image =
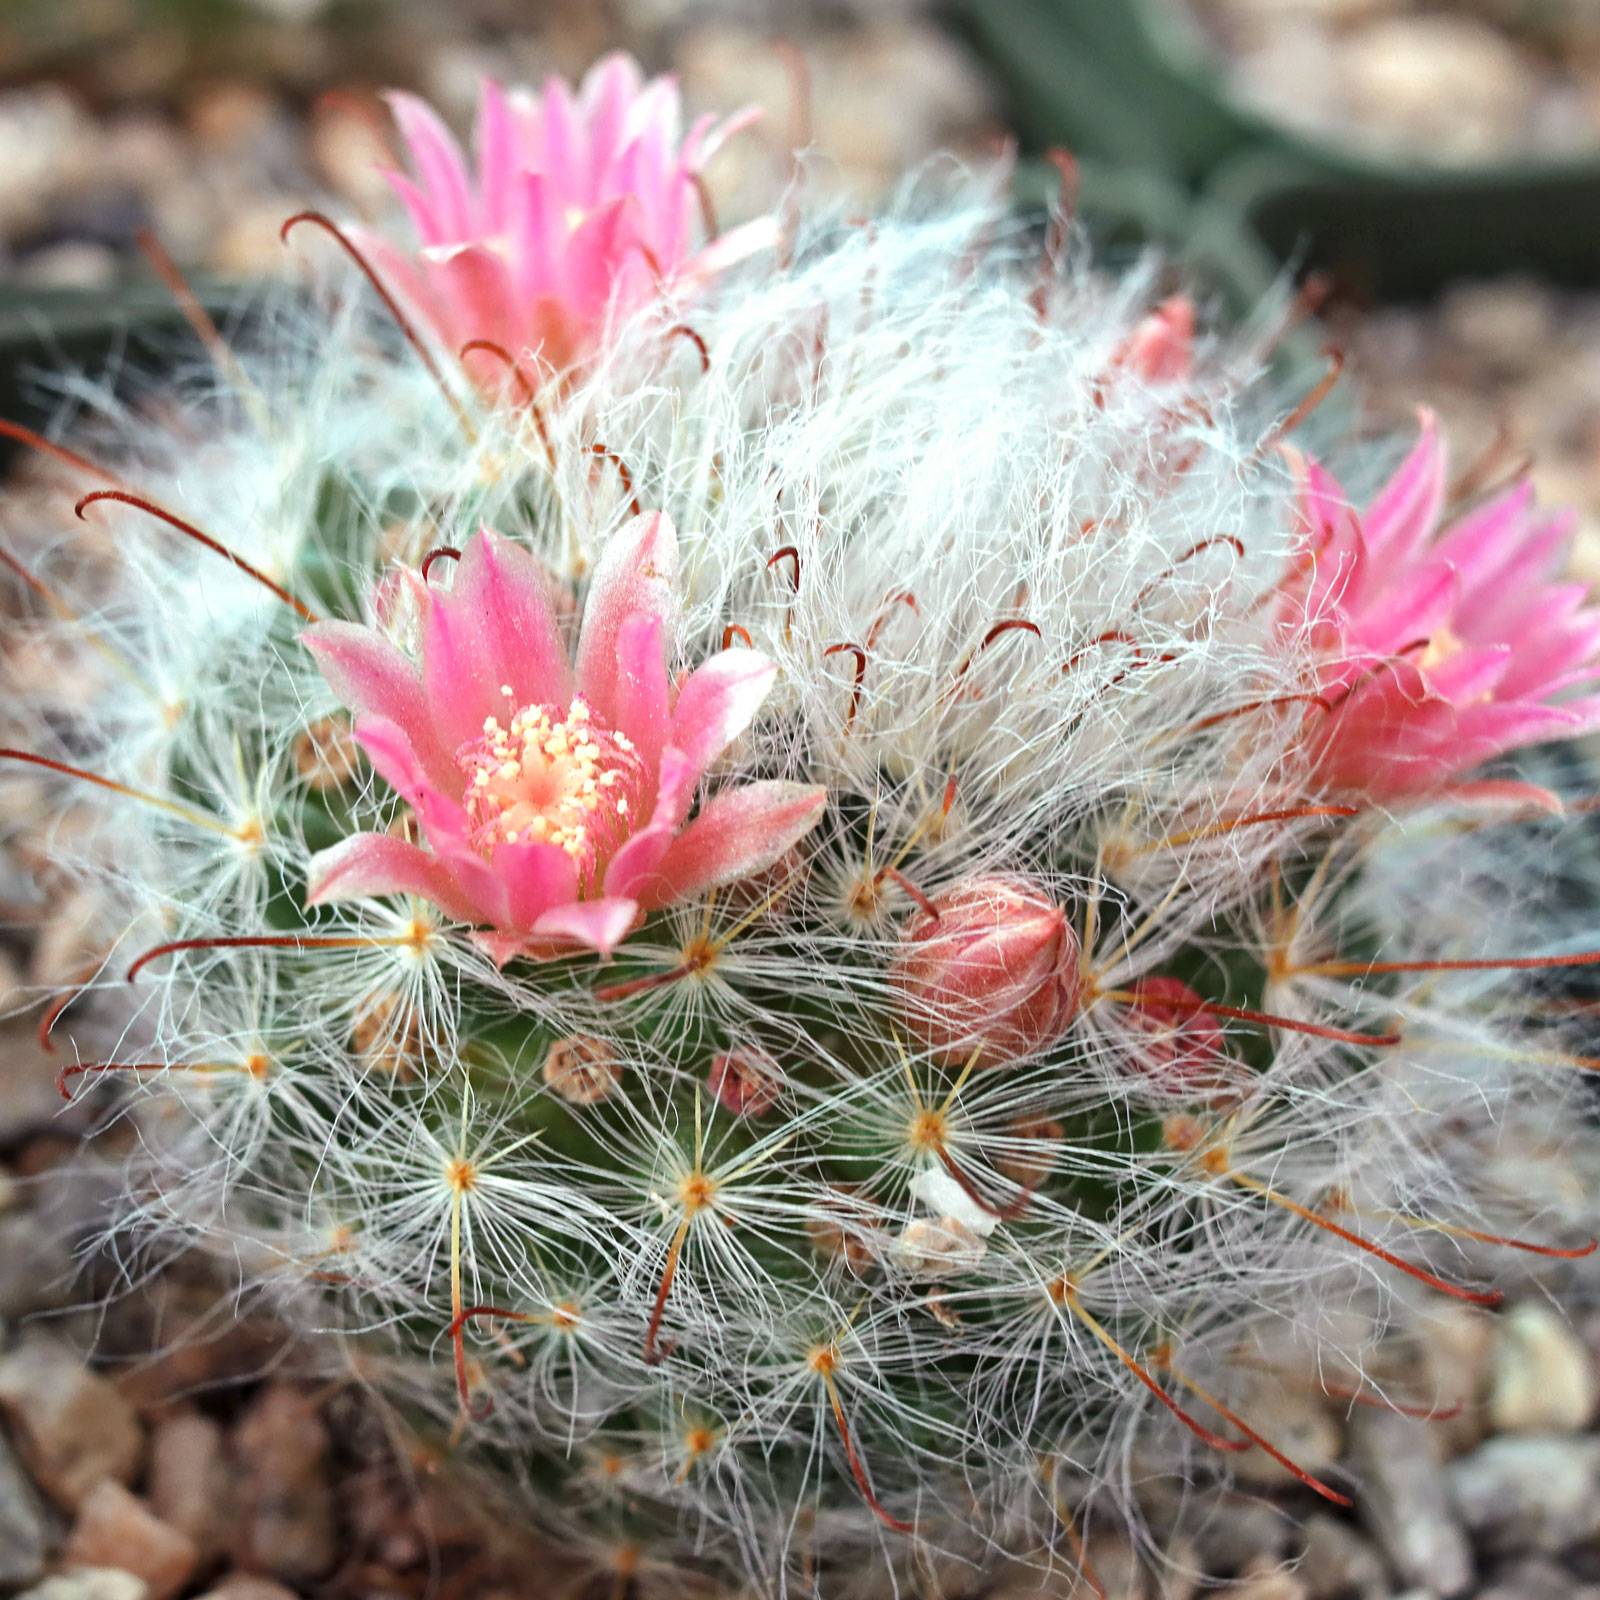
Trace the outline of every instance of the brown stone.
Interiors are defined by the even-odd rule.
[[[105,1479],[130,1482],[137,1466],[143,1442],[141,1429],[132,1408],[111,1382],[88,1370],[72,1348],[48,1338],[33,1338],[0,1359],[0,1407],[39,1486],[60,1504],[75,1509],[94,1485]]]
[[[208,1592],[199,1600],[297,1600],[295,1593],[273,1580],[250,1574],[234,1573]]]
[[[199,1555],[193,1541],[155,1516],[146,1504],[110,1478],[103,1478],[85,1495],[79,1507],[77,1519],[62,1556],[65,1566],[112,1567],[134,1574],[147,1585],[149,1600],[172,1600],[186,1584],[198,1565]]]
[[[153,1429],[146,1488],[153,1512],[192,1541],[204,1560],[223,1554],[231,1531],[233,1500],[232,1470],[221,1425],[195,1412],[183,1412],[164,1419]]]
[[[336,1557],[333,1498],[325,1472],[330,1437],[315,1405],[303,1394],[285,1383],[268,1386],[239,1421],[232,1440],[240,1510],[234,1551],[240,1566],[295,1582],[315,1577],[329,1570]]]

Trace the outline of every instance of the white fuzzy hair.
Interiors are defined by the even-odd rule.
[[[1467,835],[1442,822],[1293,815],[1316,802],[1300,751],[1310,656],[1269,619],[1297,532],[1292,479],[1271,444],[1275,391],[1246,352],[1208,343],[1186,381],[1151,384],[1119,366],[1119,352],[1154,297],[1152,264],[1111,281],[1072,251],[1036,301],[1033,239],[987,211],[936,212],[857,227],[818,223],[794,254],[619,328],[595,370],[529,406],[471,401],[467,438],[421,366],[355,296],[277,309],[246,354],[248,394],[193,383],[131,410],[84,384],[86,450],[322,612],[376,620],[408,643],[407,612],[376,602],[384,569],[494,526],[540,556],[576,624],[586,575],[638,502],[671,514],[683,548],[675,672],[742,634],[782,668],[762,718],[715,772],[825,784],[831,803],[788,883],[697,900],[654,918],[606,969],[593,957],[497,970],[441,915],[415,903],[355,902],[308,919],[299,900],[309,853],[338,831],[393,823],[396,799],[369,775],[327,799],[312,791],[295,740],[338,707],[296,638],[298,620],[257,582],[133,508],[101,502],[75,524],[66,492],[13,536],[38,571],[85,573],[81,594],[29,624],[31,648],[67,665],[17,682],[18,744],[177,807],[19,769],[10,832],[96,908],[82,1038],[113,1063],[140,1132],[126,1219],[160,1246],[217,1249],[297,1319],[341,1331],[374,1383],[446,1418],[457,1405],[448,1324],[474,1305],[517,1313],[462,1329],[473,1397],[495,1402],[466,1432],[538,1489],[541,1514],[602,1565],[627,1557],[663,1588],[675,1562],[723,1562],[765,1591],[809,1573],[848,1594],[872,1571],[1007,1552],[1072,1565],[1071,1519],[1132,1512],[1143,1481],[1227,1470],[1153,1395],[1134,1363],[1168,1345],[1168,1392],[1212,1431],[1228,1431],[1194,1386],[1242,1408],[1268,1384],[1321,1376],[1379,1398],[1393,1388],[1378,1357],[1430,1298],[1386,1261],[1307,1217],[1319,1207],[1405,1259],[1466,1284],[1505,1267],[1507,1253],[1430,1224],[1563,1237],[1568,1218],[1481,1183],[1465,1156],[1510,1123],[1542,1129],[1568,1045],[1530,1036],[1504,976],[1369,983],[1285,972],[1284,951],[1483,952],[1495,942],[1472,921]],[[985,875],[1021,874],[1066,908],[1102,990],[1176,970],[1214,998],[1303,1025],[1226,1024],[1244,1087],[1227,1118],[1186,1106],[1139,1066],[1140,1034],[1114,999],[1086,1006],[1061,1045],[1019,1065],[958,1074],[903,1046],[886,964],[914,898]],[[765,1121],[733,1120],[702,1090],[711,1053],[754,1038],[786,1064],[786,1096]],[[539,1071],[552,1039],[600,1039],[621,1067],[618,1091],[588,1109],[564,1104]],[[946,1270],[903,1244],[954,1181],[987,1232]],[[182,948],[122,982],[128,962],[162,943],[306,932],[339,945]],[[692,975],[607,1002],[595,988],[674,972],[695,938],[730,936]],[[1049,1171],[1014,1215],[1012,1171],[1049,1148]],[[945,1118],[939,1159],[907,1133],[930,1110]],[[1209,1142],[1187,1152],[1163,1119],[1192,1112]],[[1405,1035],[1401,1046],[1344,1043],[1329,1030]],[[1518,871],[1520,823],[1490,830]],[[713,1180],[714,1206],[682,1200],[694,1174]]]

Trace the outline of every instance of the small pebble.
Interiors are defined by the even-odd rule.
[[[1582,1541],[1600,1535],[1600,1438],[1553,1435],[1516,1435],[1491,1439],[1469,1455],[1452,1462],[1447,1472],[1454,1499],[1466,1524],[1490,1553],[1511,1554],[1534,1552],[1557,1554]]]
[[[1594,1416],[1597,1400],[1596,1374],[1590,1354],[1564,1318],[1547,1305],[1533,1301],[1513,1308],[1497,1325],[1488,1418],[1499,1433],[1574,1433],[1584,1428]]]
[[[1273,1566],[1269,1561],[1255,1564],[1257,1570],[1248,1570],[1234,1583],[1219,1591],[1238,1600],[1309,1600],[1310,1591],[1300,1575],[1291,1569]]]
[[[11,1210],[0,1216],[0,1320],[17,1321],[39,1311],[58,1308],[67,1303],[75,1273],[69,1245],[41,1223],[38,1216],[28,1211]]]
[[[1351,1417],[1351,1463],[1358,1485],[1358,1504],[1361,1516],[1396,1574],[1406,1583],[1425,1586],[1438,1596],[1457,1596],[1467,1588],[1473,1577],[1472,1551],[1451,1507],[1428,1423],[1387,1410],[1361,1408]]]
[[[241,1417],[232,1438],[239,1502],[246,1510],[238,1530],[235,1554],[241,1565],[293,1582],[319,1577],[332,1566],[337,1556],[333,1503],[326,1472],[330,1436],[315,1406],[291,1385],[273,1384],[266,1388]]]
[[[1343,1450],[1343,1429],[1314,1392],[1295,1392],[1278,1383],[1265,1382],[1258,1384],[1240,1410],[1261,1433],[1308,1474],[1321,1477],[1334,1470]],[[1235,1477],[1242,1482],[1267,1487],[1287,1487],[1298,1481],[1287,1468],[1260,1449],[1241,1454],[1232,1464]]]
[[[43,1509],[19,1461],[0,1432],[0,1590],[33,1582],[41,1577],[51,1542]]]
[[[87,1369],[78,1354],[65,1344],[45,1337],[31,1337],[0,1359],[0,1406],[39,1485],[58,1503],[73,1509],[100,1480],[131,1481],[141,1453],[142,1432],[132,1408],[112,1383]]]
[[[111,1479],[103,1479],[84,1496],[62,1557],[69,1566],[103,1567],[112,1563],[144,1580],[150,1600],[173,1600],[198,1567],[199,1554],[192,1540],[157,1518],[145,1503]]]
[[[1495,1571],[1488,1582],[1476,1592],[1475,1600],[1600,1600],[1600,1589],[1592,1585],[1575,1583],[1571,1574],[1553,1561],[1541,1556],[1522,1559]]]
[[[80,1568],[50,1578],[36,1587],[18,1596],[15,1600],[149,1600],[149,1591],[143,1580],[131,1573],[115,1568]]]
[[[228,1577],[215,1587],[207,1591],[199,1600],[298,1600],[294,1592],[272,1580],[249,1574],[237,1573]]]
[[[230,1536],[233,1505],[231,1466],[227,1458],[224,1433],[218,1422],[194,1412],[183,1412],[160,1421],[152,1431],[145,1488],[153,1513],[191,1540],[204,1560],[224,1553]]]
[[[1385,1564],[1376,1549],[1350,1524],[1324,1512],[1313,1513],[1305,1523],[1303,1549],[1297,1571],[1307,1587],[1308,1600],[1387,1600],[1390,1590]]]
[[[1181,1533],[1194,1549],[1206,1572],[1220,1576],[1236,1575],[1252,1561],[1263,1555],[1275,1562],[1287,1556],[1294,1534],[1294,1522],[1287,1513],[1261,1499],[1213,1496],[1191,1499],[1184,1509]]]

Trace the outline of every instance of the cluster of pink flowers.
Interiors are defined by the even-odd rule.
[[[559,78],[550,78],[542,95],[506,90],[485,78],[477,118],[475,176],[450,131],[423,101],[399,92],[389,99],[417,176],[389,175],[412,219],[421,248],[409,253],[376,232],[363,233],[363,244],[380,274],[453,354],[476,341],[498,347],[528,376],[565,372],[591,355],[609,322],[638,310],[672,287],[695,283],[776,237],[770,220],[755,221],[714,240],[702,240],[700,170],[723,142],[754,117],[747,111],[721,122],[703,116],[683,135],[679,92],[671,78],[646,81],[631,58],[615,54],[594,65],[576,94]],[[507,375],[481,356],[472,368],[497,387]]]
[[[817,822],[828,799],[823,788],[764,781],[722,789],[690,816],[705,771],[757,714],[778,668],[756,650],[723,650],[672,687],[665,656],[674,608],[675,533],[661,514],[639,517],[608,545],[589,592],[575,663],[569,664],[551,607],[551,585],[529,553],[485,530],[468,545],[448,593],[412,578],[423,606],[420,667],[374,630],[334,621],[312,627],[305,639],[355,719],[355,735],[376,768],[411,808],[429,848],[389,834],[360,834],[316,858],[309,879],[312,904],[374,894],[413,893],[473,927],[496,961],[616,947],[651,909],[772,866]],[[1315,655],[1306,744],[1318,788],[1378,805],[1441,793],[1470,769],[1519,746],[1600,724],[1600,699],[1566,693],[1600,674],[1600,612],[1585,605],[1582,585],[1557,581],[1571,520],[1537,514],[1526,480],[1447,526],[1447,455],[1432,417],[1413,452],[1371,505],[1359,514],[1322,464],[1302,461],[1303,550],[1278,590],[1277,635]],[[415,256],[372,238],[375,263],[452,348],[480,341],[562,372],[594,352],[610,318],[643,306],[667,285],[695,281],[770,234],[764,223],[697,250],[699,165],[746,118],[699,122],[681,139],[677,89],[617,55],[596,65],[576,95],[556,79],[538,97],[482,86],[475,180],[447,129],[419,100],[392,99],[418,178],[392,175],[422,241]],[[914,1031],[937,1056],[1001,1065],[1044,1049],[1073,1023],[1087,977],[1065,911],[1022,880],[981,878],[944,894],[904,927],[888,978]],[[1125,997],[1134,1072],[1209,1082],[1220,1032],[1184,984],[1156,977]],[[1152,311],[1110,360],[1107,379],[1180,385],[1193,375],[1195,312],[1182,295]],[[778,1078],[758,1062],[719,1057],[713,1092],[733,1109],[753,1113],[770,1103]]]

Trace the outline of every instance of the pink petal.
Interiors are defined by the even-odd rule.
[[[762,120],[764,114],[760,106],[750,105],[728,115],[715,128],[696,137],[694,133],[684,142],[684,161],[695,171],[702,169],[730,139]]]
[[[452,336],[449,313],[420,268],[417,258],[400,250],[376,231],[353,225],[348,231],[384,285],[413,320],[421,324],[421,332],[430,334],[449,349]]]
[[[502,968],[512,959],[522,953],[528,942],[527,937],[519,933],[506,933],[491,930],[474,932],[470,937],[472,943],[490,957],[498,969]]]
[[[341,621],[324,621],[306,630],[300,637],[340,702],[360,717],[375,717],[397,729],[429,782],[447,787],[460,784],[452,753],[439,743],[433,728],[420,675],[400,651],[372,629]]]
[[[558,271],[565,245],[566,221],[543,176],[536,173],[519,173],[516,177],[509,230],[510,268],[517,295],[524,302],[559,290]],[[540,341],[530,338],[525,304],[517,343],[537,349]]]
[[[614,52],[594,64],[586,75],[580,93],[581,104],[588,124],[591,160],[587,177],[591,193],[597,194],[602,172],[621,142],[630,109],[642,87],[642,77],[633,58],[621,52]]]
[[[577,869],[570,855],[556,845],[529,842],[497,845],[487,868],[504,889],[507,905],[506,925],[522,929],[532,929],[552,908],[578,898]]]
[[[481,80],[475,138],[484,231],[491,235],[506,233],[514,199],[514,184],[518,174],[517,132],[504,90],[486,74]]]
[[[780,218],[776,214],[758,218],[727,231],[699,251],[685,264],[688,276],[695,281],[703,281],[756,254],[776,247],[782,239],[783,229]]]
[[[604,886],[606,894],[635,897],[635,886],[648,878],[654,871],[688,812],[698,779],[698,773],[679,751],[669,745],[662,752],[657,793],[649,822],[624,843],[613,857],[606,873]]]
[[[1564,815],[1565,807],[1560,797],[1548,789],[1530,783],[1513,780],[1479,780],[1453,784],[1440,791],[1435,798],[1444,802],[1452,802],[1474,807],[1509,806],[1518,809],[1535,807],[1551,815]]]
[[[441,798],[453,805],[459,798],[464,783],[458,770],[448,783],[436,783],[403,728],[386,718],[369,714],[355,717],[352,727],[354,736],[376,771],[401,797],[414,806],[422,804],[426,795]]]
[[[765,870],[817,825],[827,805],[827,792],[824,788],[777,781],[763,781],[724,790],[708,801],[694,821],[679,834],[662,858],[653,877],[639,891],[640,902],[649,910]]]
[[[1353,620],[1350,639],[1362,649],[1379,656],[1405,650],[1419,640],[1428,640],[1451,620],[1459,593],[1459,581],[1453,568],[1446,562],[1433,561],[1394,575]],[[1383,563],[1374,557],[1375,574]]]
[[[469,238],[475,230],[472,199],[464,159],[454,136],[428,104],[415,96],[404,92],[393,92],[385,96],[432,206],[435,221],[445,243]]]
[[[587,134],[565,81],[553,75],[546,79],[540,102],[540,168],[552,185],[557,203],[564,208],[570,206],[587,207],[591,200],[587,179],[588,165]]]
[[[635,613],[624,620],[617,636],[616,721],[613,726],[628,737],[646,766],[653,783],[657,776],[662,748],[666,741],[671,719],[668,702],[668,685],[663,646],[663,618],[649,613]]]
[[[777,675],[777,665],[762,653],[751,649],[727,649],[705,661],[684,682],[673,714],[671,741],[698,774],[704,771],[750,724],[768,694]]]
[[[453,355],[459,356],[463,346],[475,339],[489,340],[516,357],[521,331],[514,286],[504,258],[484,244],[461,244],[423,252],[421,264],[435,302],[443,308],[445,337]]]
[[[1418,443],[1387,485],[1378,494],[1361,519],[1367,545],[1386,572],[1392,572],[1416,558],[1437,530],[1448,486],[1448,456],[1433,413],[1425,409],[1420,412],[1421,430]]]
[[[625,314],[649,298],[650,289],[649,263],[638,249],[643,237],[637,216],[637,203],[633,196],[623,196],[590,212],[566,240],[559,271],[559,288],[574,317],[597,326],[615,300],[619,313]],[[629,284],[629,294],[620,293],[630,266],[638,281]]]
[[[439,857],[392,835],[364,833],[348,837],[337,845],[314,856],[308,866],[306,904],[310,907],[388,895],[409,894],[428,900],[455,920],[471,923],[480,920],[482,915]]]
[[[403,173],[385,168],[380,171],[409,214],[421,247],[447,247],[459,242],[459,236],[448,227],[430,196],[408,176]]]
[[[485,717],[496,716],[504,725],[515,710],[528,704],[551,704],[565,709],[571,698],[570,672],[549,601],[550,581],[531,552],[485,528],[467,543],[449,594],[434,594],[423,624],[423,674],[431,714],[441,743],[453,752],[463,743],[481,736]]]
[[[622,898],[606,898],[584,902],[574,902],[551,909],[534,924],[532,932],[540,938],[568,938],[608,955],[627,935],[633,926],[640,907],[634,900]]]
[[[609,541],[599,561],[588,594],[576,656],[577,687],[606,724],[617,727],[619,695],[618,634],[628,616],[641,613],[662,618],[668,648],[676,615],[677,540],[672,522],[664,513],[654,512],[633,519]]]

